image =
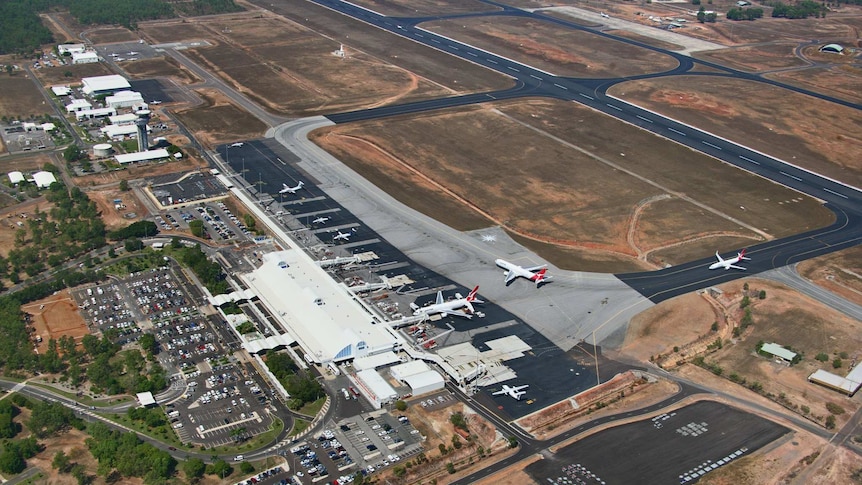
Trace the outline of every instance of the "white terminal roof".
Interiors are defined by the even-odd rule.
[[[33,178],[36,185],[40,188],[47,188],[53,183],[57,181],[53,173],[46,171],[40,171],[33,174]]]
[[[415,360],[394,366],[390,370],[390,374],[397,379],[403,381],[410,376],[420,374],[429,370],[431,370],[430,366],[425,362],[421,360]]]
[[[400,358],[393,352],[384,352],[377,354],[371,355],[354,359],[353,366],[356,371],[368,369],[375,369],[392,363],[399,362]]]
[[[245,289],[243,290],[235,291],[228,294],[221,294],[209,298],[211,304],[215,306],[220,306],[229,302],[233,302],[253,299],[256,295],[251,290]]]
[[[12,184],[17,184],[25,181],[25,179],[22,172],[18,171],[13,171],[8,173],[8,176]]]
[[[64,96],[68,95],[73,91],[67,86],[55,86],[51,87],[52,92],[57,96]]]
[[[118,163],[123,164],[160,159],[171,157],[166,149],[156,149],[158,150],[153,150],[124,154],[119,154],[114,157]]]
[[[241,276],[247,284],[302,347],[310,358],[317,363],[335,362],[377,353],[393,350],[396,340],[383,323],[376,322],[376,318],[351,294],[346,286],[338,283],[312,261],[309,256],[298,250],[287,250],[263,255],[263,263],[257,270]]]
[[[83,78],[82,80],[84,92],[89,94],[95,92],[129,89],[131,86],[125,78],[119,75],[108,75],[106,76],[102,76]]]

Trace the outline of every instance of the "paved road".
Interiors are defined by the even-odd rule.
[[[796,270],[796,264],[775,269],[761,274],[760,276],[769,279],[782,283],[798,291],[811,297],[827,306],[852,318],[862,321],[862,306],[857,304],[831,292],[815,284],[801,276]]]

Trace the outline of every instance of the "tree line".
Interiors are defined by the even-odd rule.
[[[306,375],[300,374],[298,367],[288,354],[283,353],[273,352],[268,352],[266,356],[266,363],[268,368],[284,387],[292,399],[288,404],[291,409],[299,409],[304,405],[315,401],[323,395],[323,390],[319,382]]]
[[[3,22],[0,32],[0,54],[18,54],[28,58],[36,52],[41,53],[40,47],[55,41],[50,30],[43,25],[38,14],[54,10],[67,10],[79,22],[85,25],[121,25],[130,29],[135,29],[138,22],[143,21],[186,16],[205,15],[243,11],[242,7],[236,4],[234,0],[195,0],[188,2],[170,2],[163,0],[5,0],[0,3],[0,18]]]

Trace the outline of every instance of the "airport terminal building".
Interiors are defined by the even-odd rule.
[[[306,351],[306,360],[318,364],[336,363],[356,358],[395,350],[397,340],[385,322],[380,321],[344,284],[335,281],[300,250],[292,249],[265,254],[262,258],[263,264],[253,272],[241,276],[252,292],[258,296],[282,327]]]

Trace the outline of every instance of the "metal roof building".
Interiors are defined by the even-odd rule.
[[[57,182],[57,181],[53,173],[46,171],[40,171],[33,174],[33,179],[38,188],[48,188],[53,183]]]
[[[131,107],[136,104],[140,104],[144,102],[141,93],[133,91],[129,91],[120,91],[112,95],[105,98],[106,105],[114,108]]]
[[[123,154],[119,154],[115,156],[116,161],[121,164],[126,164],[159,159],[168,158],[171,156],[166,149],[156,149],[158,150],[153,150]]]
[[[279,323],[305,350],[307,358],[317,363],[339,362],[367,355],[390,351],[395,348],[396,339],[390,332],[385,323],[381,322],[342,284],[335,281],[307,255],[298,250],[285,250],[264,255],[262,265],[253,272],[241,275],[242,279],[270,310]]]
[[[72,60],[72,64],[81,64],[94,63],[99,62],[99,58],[96,52],[89,51],[87,52],[74,52],[71,54]]]
[[[385,404],[394,401],[399,397],[397,393],[374,369],[367,369],[358,372],[354,375],[349,376],[350,380],[356,385],[360,393],[367,398],[378,410]]]
[[[416,360],[395,366],[390,369],[390,374],[396,379],[407,384],[411,389],[414,396],[429,393],[441,389],[445,386],[444,378],[437,372],[432,369],[426,362],[419,360]]]
[[[842,377],[823,370],[818,370],[809,376],[808,380],[839,391],[852,396],[862,385],[862,364],[858,364],[850,371],[846,377]]]
[[[83,90],[86,94],[94,95],[110,93],[123,90],[128,90],[132,87],[125,78],[119,75],[109,75],[105,76],[82,78]]]
[[[761,347],[761,351],[768,353],[789,362],[796,358],[797,354],[777,344],[773,343],[764,343]]]
[[[18,171],[13,171],[8,173],[8,176],[12,184],[18,184],[25,181],[25,177],[24,177],[22,172]]]

